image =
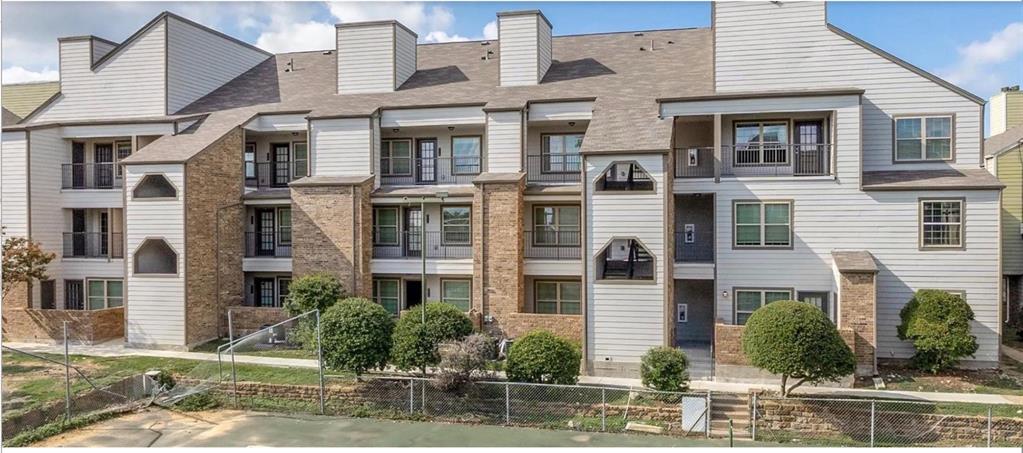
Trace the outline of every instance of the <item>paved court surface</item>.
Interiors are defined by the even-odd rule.
[[[280,447],[402,447],[406,446],[429,447],[506,447],[579,446],[628,447],[727,446],[726,440],[687,439],[637,434],[585,433],[524,428],[395,421],[302,415],[287,415],[234,411],[221,411],[185,414],[158,409],[149,409],[56,436],[34,445],[44,447],[253,447],[257,446]],[[753,446],[746,441],[740,446]]]

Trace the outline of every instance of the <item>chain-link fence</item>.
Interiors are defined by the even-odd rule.
[[[750,435],[756,440],[814,445],[855,446],[877,447],[882,446],[911,446],[982,447],[986,446],[1017,447],[1023,446],[1023,406],[876,399],[804,398],[771,398],[759,396],[753,399],[754,409]]]

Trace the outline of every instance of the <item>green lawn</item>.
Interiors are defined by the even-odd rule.
[[[236,347],[235,355],[242,355],[283,358],[304,359],[317,360],[317,355],[315,350],[309,350],[302,348],[279,346],[271,349],[249,350],[244,350],[240,347]],[[219,346],[228,343],[228,339],[219,339],[205,343],[194,348],[192,352],[201,352],[216,353]]]

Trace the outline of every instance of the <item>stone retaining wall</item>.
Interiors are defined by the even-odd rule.
[[[106,309],[92,310],[23,309],[10,309],[2,311],[2,329],[5,340],[16,341],[26,341],[63,342],[63,322],[68,321],[68,334],[71,341],[76,343],[93,344],[124,337],[124,307]]]

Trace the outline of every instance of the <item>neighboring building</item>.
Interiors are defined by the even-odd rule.
[[[1004,316],[1010,330],[1005,335],[1016,335],[1015,329],[1023,330],[1023,95],[1017,86],[1003,88],[1001,92],[990,99],[991,113],[991,135],[984,143],[984,150],[986,154],[986,168],[1007,186],[1002,195],[1001,206],[1002,276],[1003,274],[1002,295],[1005,309]]]
[[[714,3],[712,27],[554,37],[551,24],[538,10],[497,14],[501,40],[419,45],[415,33],[395,21],[340,24],[335,50],[270,55],[166,12],[120,45],[92,37],[61,39],[61,96],[17,126],[3,128],[3,211],[8,234],[28,235],[64,256],[52,268],[53,280],[33,285],[21,308],[5,306],[5,335],[25,337],[9,320],[126,310],[123,335],[129,345],[185,349],[225,334],[228,309],[237,329],[254,329],[279,318],[291,278],[316,272],[334,273],[351,293],[372,298],[396,314],[424,299],[444,301],[465,309],[481,328],[511,338],[540,327],[582,342],[587,374],[635,376],[640,356],[653,346],[674,345],[687,349],[697,378],[760,379],[743,359],[738,339],[749,313],[777,299],[798,299],[817,305],[833,319],[858,357],[859,374],[874,374],[877,359],[905,359],[913,347],[895,338],[900,310],[918,288],[960,291],[977,314],[973,329],[981,348],[966,366],[996,366],[1000,344],[999,201],[1002,184],[982,168],[983,100],[827,24],[824,3]],[[80,318],[83,330],[98,323]]]
[[[49,81],[47,82],[35,82],[3,85],[0,94],[2,100],[3,118],[3,125],[13,125],[32,114],[37,109],[51,100],[60,90],[60,82]]]

